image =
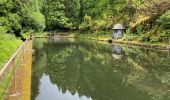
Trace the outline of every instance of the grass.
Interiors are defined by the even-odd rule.
[[[141,43],[152,45],[165,46],[169,45],[168,40],[168,38],[166,37],[162,37],[162,38],[151,36],[153,37],[149,37],[149,41],[147,40],[148,36],[143,35],[139,34],[125,34],[123,38],[117,41],[126,41],[124,42],[128,41],[127,42],[139,43],[143,44]]]
[[[9,69],[7,73],[4,77],[0,84],[0,100],[3,99],[5,93],[7,88],[9,87],[9,84],[12,78],[12,69],[13,68]]]
[[[38,36],[40,37],[43,36],[41,37],[45,36],[49,36],[50,33],[48,32],[36,32],[32,34],[34,35],[32,36]]]
[[[139,40],[141,39],[141,36],[139,35],[130,34],[126,34],[122,37],[124,38],[113,40],[114,43],[129,44],[139,46],[148,47],[153,48],[166,49],[168,45],[169,45],[167,41],[159,41],[161,42],[157,41],[153,40],[155,41],[143,41]],[[103,41],[107,41],[111,39],[112,39],[112,35],[111,33],[109,34],[110,33],[102,34],[95,34],[97,33],[90,34],[84,33],[86,34],[80,33],[72,33],[71,35],[75,37],[86,39],[95,40]],[[150,38],[153,39],[155,38]]]
[[[0,70],[2,69],[4,65],[16,51],[22,43],[23,42],[19,39],[14,36],[16,35],[10,34],[4,34],[0,33]],[[2,99],[5,93],[6,89],[7,89],[12,78],[12,69],[10,68],[6,73],[3,78],[4,79],[0,80],[0,99]]]
[[[14,35],[10,34],[0,34],[0,71],[4,65],[9,59],[12,55],[22,43],[22,41],[21,40],[16,38]]]
[[[106,33],[101,33],[103,34],[99,33],[92,33],[94,34],[90,33],[84,33],[76,32],[69,35],[72,36],[85,39],[99,40],[105,41],[108,40],[112,38],[112,34]]]
[[[12,80],[13,72],[13,67],[10,65],[9,69],[8,69],[3,78],[1,81],[0,86],[0,100],[3,99],[5,93],[7,88],[10,86],[10,81]],[[21,50],[20,50],[17,55],[15,59],[15,65],[16,69],[15,69],[16,71],[19,67],[21,62],[21,57],[23,57],[22,53],[24,52]]]

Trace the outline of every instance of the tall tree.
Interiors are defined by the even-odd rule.
[[[45,7],[45,11],[46,23],[48,30],[55,30],[57,28],[69,28],[71,25],[72,24],[68,22],[69,19],[67,18],[64,11],[65,7],[65,5],[64,5],[62,0],[47,0],[46,3]]]

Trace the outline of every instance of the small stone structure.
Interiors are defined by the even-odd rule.
[[[125,29],[123,25],[118,23],[119,24],[116,24],[113,28],[113,34],[112,38],[114,39],[118,39],[122,37],[123,35],[123,33]]]

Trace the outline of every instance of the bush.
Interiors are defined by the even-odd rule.
[[[96,29],[99,30],[106,30],[108,27],[106,21],[102,20],[96,20],[95,23],[95,25],[91,27],[97,26],[96,27]]]
[[[0,26],[0,33],[3,34],[7,32],[7,31],[6,27],[2,26]]]
[[[85,15],[83,23],[81,24],[79,28],[84,31],[86,31],[90,30],[90,29],[92,25],[92,20],[91,16]]]
[[[8,19],[4,17],[0,17],[0,32],[2,33],[6,33],[9,29],[9,25],[10,27]]]
[[[161,16],[159,21],[163,26],[165,29],[169,29],[170,27],[170,11],[169,9],[166,13]]]
[[[160,38],[158,37],[151,37],[151,38],[150,42],[155,43],[156,42],[160,42]]]
[[[159,35],[162,37],[170,37],[170,29],[166,30],[165,30]]]
[[[142,25],[138,25],[136,28],[136,30],[137,34],[141,34],[143,30],[143,26]]]
[[[123,38],[123,40],[128,41],[132,41],[137,39],[137,36],[133,34],[125,34]]]

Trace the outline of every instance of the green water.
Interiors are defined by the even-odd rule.
[[[114,45],[92,41],[82,40],[65,40],[41,39],[35,39],[33,43],[33,47],[34,51],[33,55],[32,76],[32,86],[31,99],[34,100],[170,100],[170,52],[143,48]]]

